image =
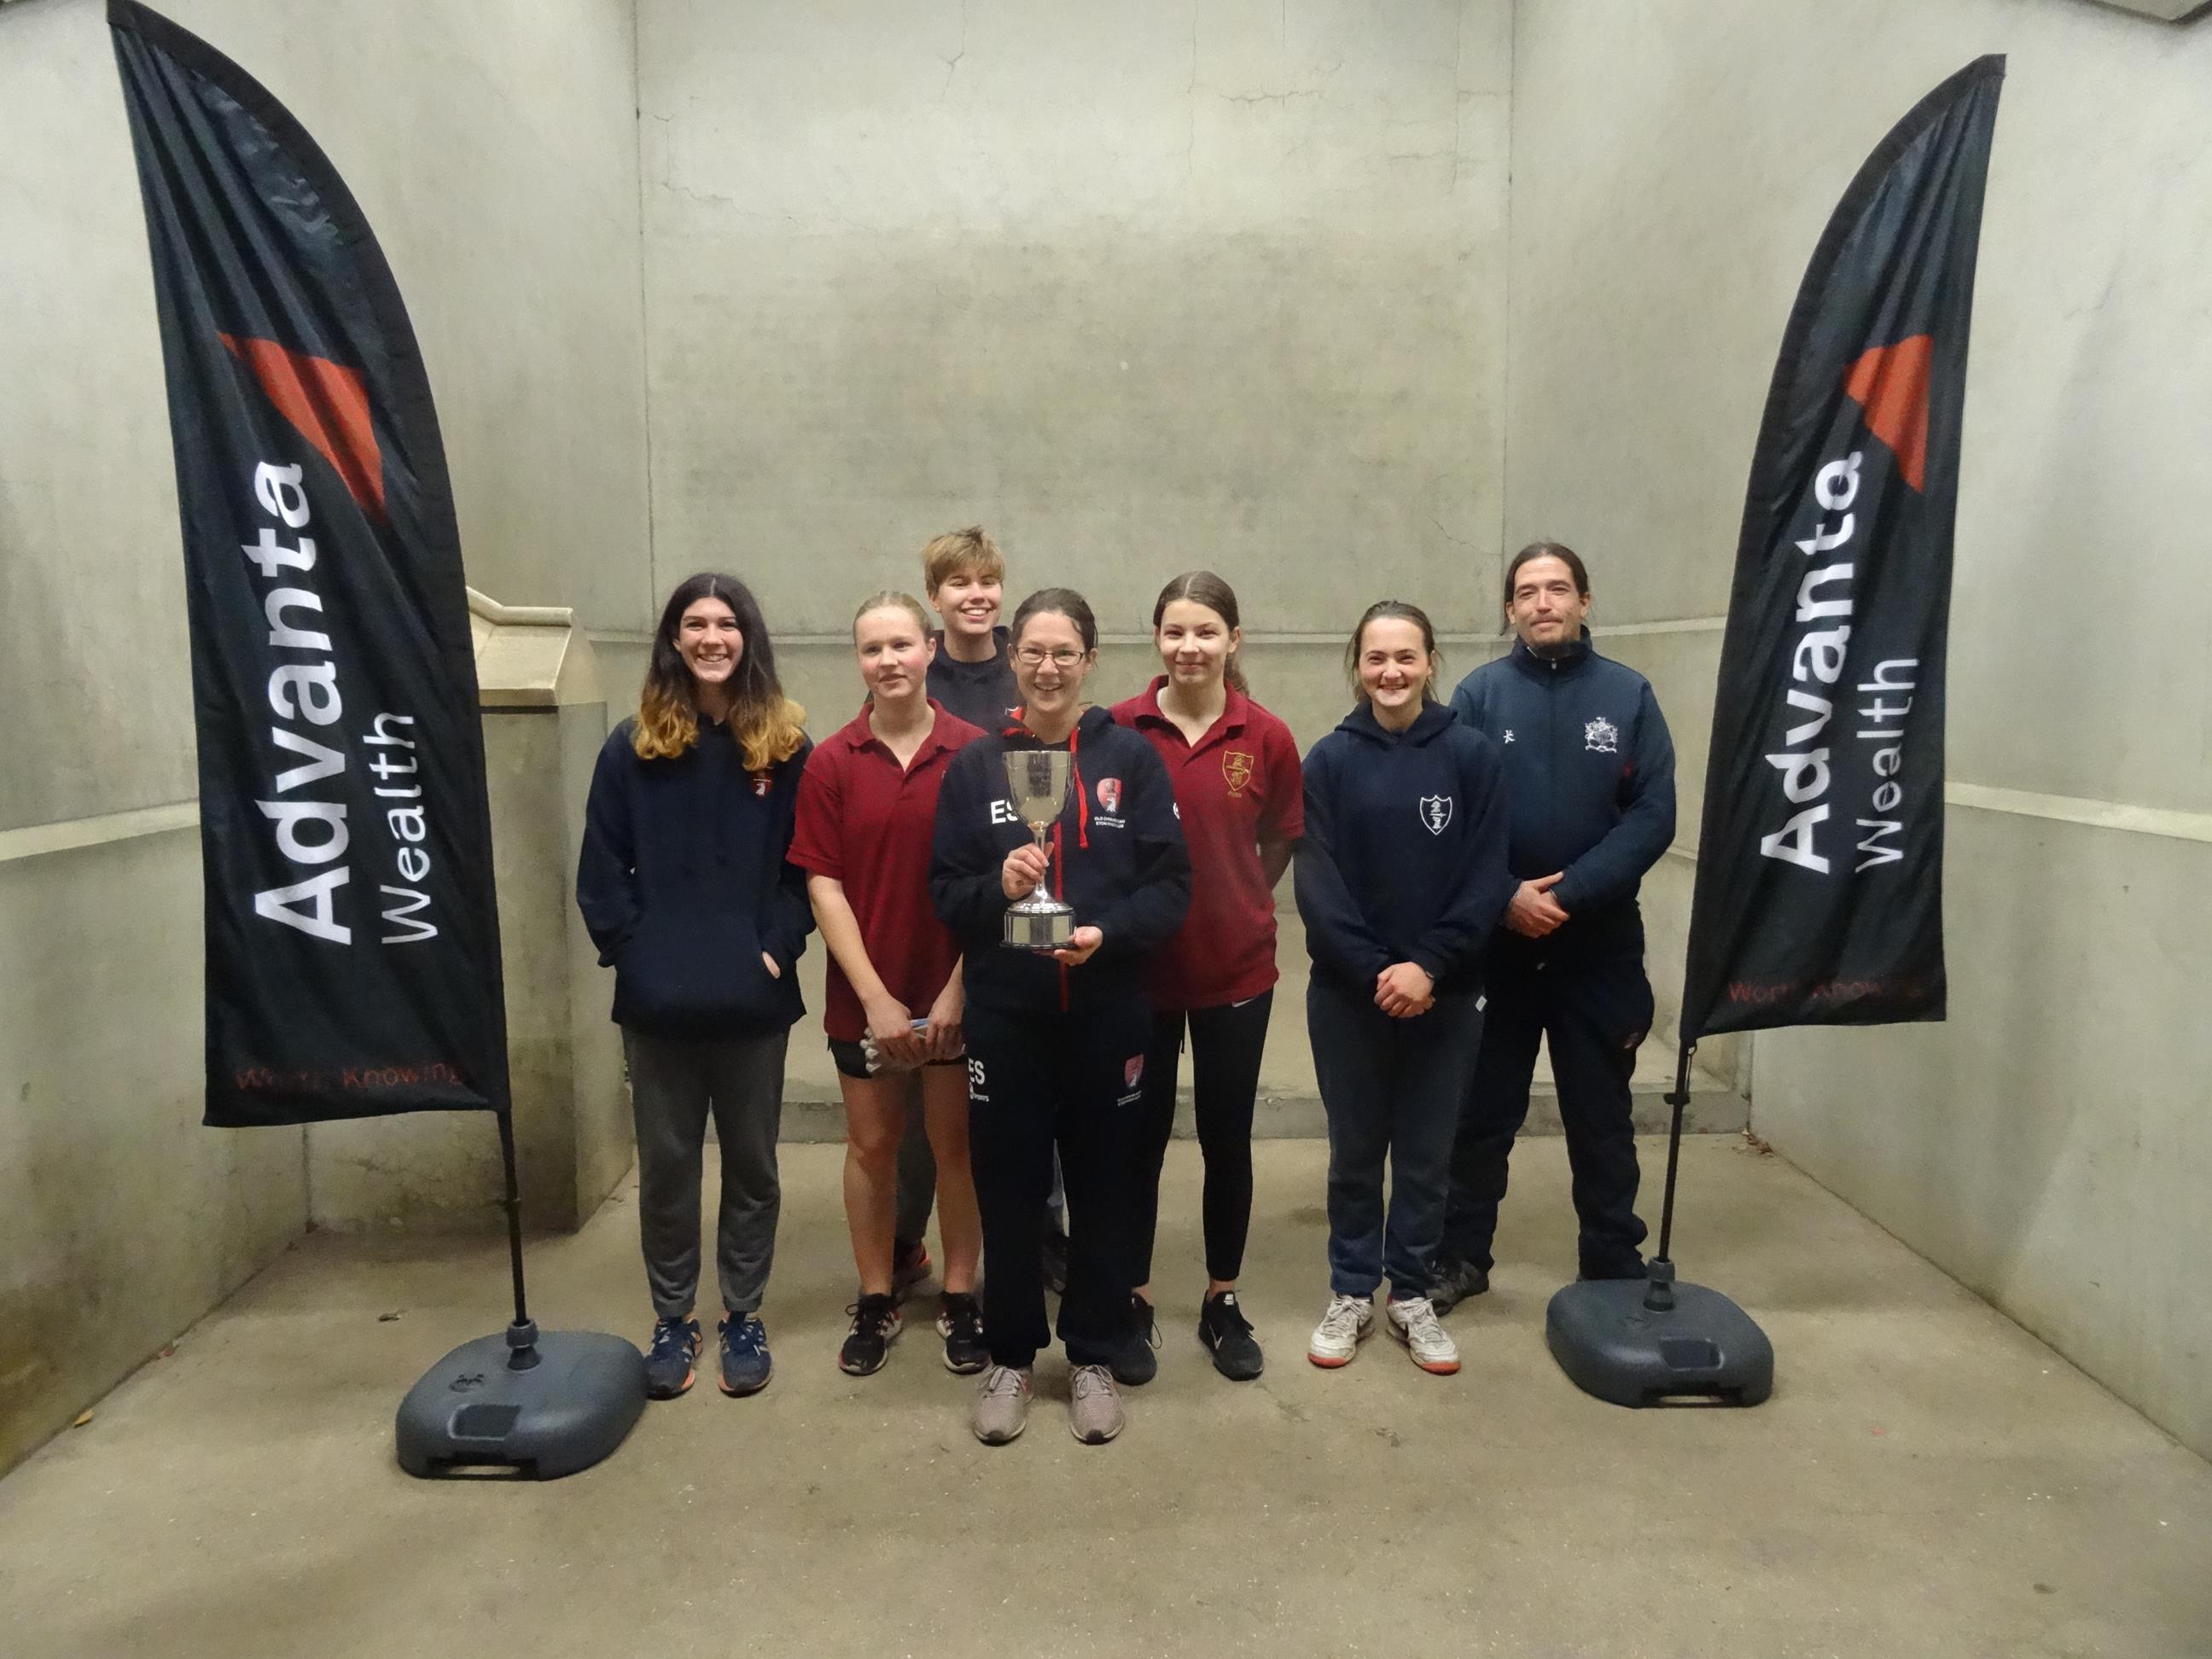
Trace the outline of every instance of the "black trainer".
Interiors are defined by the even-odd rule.
[[[1489,1287],[1489,1271],[1454,1257],[1441,1263],[1436,1281],[1431,1285],[1428,1297],[1437,1315],[1444,1316],[1462,1302],[1486,1292]]]
[[[928,1279],[933,1266],[925,1239],[895,1240],[892,1274],[892,1295],[895,1300],[903,1302],[917,1286]]]
[[[692,1387],[696,1376],[695,1361],[702,1344],[702,1328],[696,1318],[657,1320],[646,1358],[647,1391],[649,1399],[665,1400],[680,1396]]]
[[[848,1310],[852,1316],[851,1331],[840,1350],[839,1368],[848,1375],[866,1376],[879,1370],[886,1362],[890,1343],[902,1329],[902,1317],[893,1295],[864,1295]]]
[[[1200,1340],[1210,1350],[1216,1370],[1225,1377],[1237,1381],[1252,1380],[1262,1375],[1263,1353],[1254,1335],[1254,1328],[1243,1314],[1237,1292],[1231,1289],[1208,1296],[1203,1302],[1197,1329]]]
[[[1139,1386],[1151,1381],[1157,1376],[1158,1364],[1155,1352],[1160,1342],[1152,1304],[1132,1291],[1129,1321],[1126,1334],[1108,1366],[1115,1380],[1124,1386]]]
[[[980,1305],[974,1294],[947,1292],[942,1297],[936,1327],[944,1341],[944,1364],[948,1370],[959,1376],[981,1373],[989,1362],[989,1352],[986,1342]]]

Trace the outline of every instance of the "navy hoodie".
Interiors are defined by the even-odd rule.
[[[811,744],[771,769],[748,774],[728,726],[702,720],[697,743],[676,758],[641,759],[633,746],[634,720],[623,721],[602,746],[588,797],[576,885],[578,903],[602,964],[616,968],[613,1020],[654,1036],[723,1040],[788,1028],[805,1012],[793,969],[813,924],[803,872],[787,862],[798,786]],[[781,978],[769,975],[759,958],[764,950],[783,967]]]
[[[1070,740],[1073,763],[1068,799],[1046,843],[1054,854],[1053,894],[1073,906],[1076,926],[1097,926],[1104,936],[1100,949],[1086,963],[1069,969],[1046,955],[1005,946],[1002,920],[1010,903],[1000,884],[1006,855],[1035,837],[1013,814],[1002,758],[1008,749],[1047,747],[1020,727],[1000,725],[952,757],[939,791],[929,883],[937,912],[962,943],[965,994],[970,1002],[1006,1012],[1069,1010],[1142,996],[1146,961],[1179,929],[1189,903],[1191,868],[1170,778],[1150,740],[1115,721],[1106,708],[1083,709]]]
[[[1454,694],[1451,706],[1461,720],[1499,746],[1510,786],[1512,811],[1509,863],[1516,881],[1565,872],[1553,894],[1571,921],[1591,919],[1635,899],[1641,877],[1666,851],[1675,829],[1674,758],[1671,739],[1649,681],[1632,669],[1595,653],[1587,634],[1558,657],[1539,656],[1517,640],[1510,653],[1470,672]]]
[[[1387,731],[1364,702],[1315,745],[1304,763],[1305,834],[1295,859],[1295,894],[1316,972],[1358,992],[1371,994],[1377,974],[1395,962],[1413,961],[1432,977],[1440,994],[1480,990],[1483,951],[1515,885],[1506,868],[1506,787],[1498,751],[1489,740],[1437,703],[1427,706],[1403,734]]]

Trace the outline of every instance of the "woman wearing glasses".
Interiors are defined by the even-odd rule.
[[[1036,1352],[1048,1343],[1038,1234],[1056,1146],[1070,1210],[1070,1267],[1058,1328],[1072,1364],[1071,1431],[1086,1444],[1113,1439],[1125,1420],[1109,1365],[1128,1340],[1133,1285],[1127,1217],[1151,1015],[1142,978],[1148,957],[1179,927],[1189,901],[1190,868],[1169,777],[1152,744],[1081,698],[1096,659],[1097,623],[1083,596],[1062,587],[1032,593],[1015,612],[1010,635],[1021,704],[1011,731],[974,741],[952,758],[938,799],[930,884],[939,914],[957,936],[964,961],[971,1155],[987,1256],[983,1315],[990,1358],[974,1404],[970,1426],[985,1444],[1010,1442],[1025,1427]],[[1042,848],[1010,803],[1005,756],[1018,750],[1066,750],[1070,782]],[[1073,908],[1076,925],[1066,946],[1047,956],[1004,944],[1006,911],[1042,885]]]

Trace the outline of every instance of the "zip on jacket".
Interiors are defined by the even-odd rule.
[[[1554,656],[1540,656],[1517,640],[1509,654],[1471,671],[1454,693],[1451,707],[1460,719],[1498,744],[1509,782],[1512,810],[1508,861],[1517,882],[1564,871],[1552,894],[1573,920],[1609,910],[1635,898],[1642,875],[1666,852],[1675,829],[1674,757],[1670,736],[1649,682],[1634,670],[1595,653],[1587,630],[1579,641]]]
[[[1068,970],[1048,956],[1004,946],[1002,866],[1010,851],[1034,839],[1007,797],[1003,757],[1011,749],[1048,747],[1018,725],[971,744],[953,757],[939,792],[929,884],[938,913],[963,944],[965,993],[971,1001],[1009,1012],[1074,1009],[1119,996],[1140,996],[1145,963],[1181,925],[1190,898],[1191,869],[1166,770],[1146,738],[1115,723],[1106,708],[1083,709],[1068,743],[1072,762],[1069,796],[1048,836],[1054,895],[1074,907],[1076,925],[1099,927],[1103,945],[1085,963]]]

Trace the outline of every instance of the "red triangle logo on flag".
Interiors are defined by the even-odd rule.
[[[1894,453],[1905,479],[1917,491],[1924,491],[1929,385],[1933,344],[1932,335],[1918,334],[1890,345],[1871,349],[1859,357],[1846,375],[1845,393],[1863,405],[1868,428]]]
[[[293,351],[268,340],[222,334],[218,337],[231,352],[251,368],[274,407],[331,464],[357,504],[381,517],[385,515],[385,490],[380,453],[374,434],[368,395],[360,372],[328,360]]]

